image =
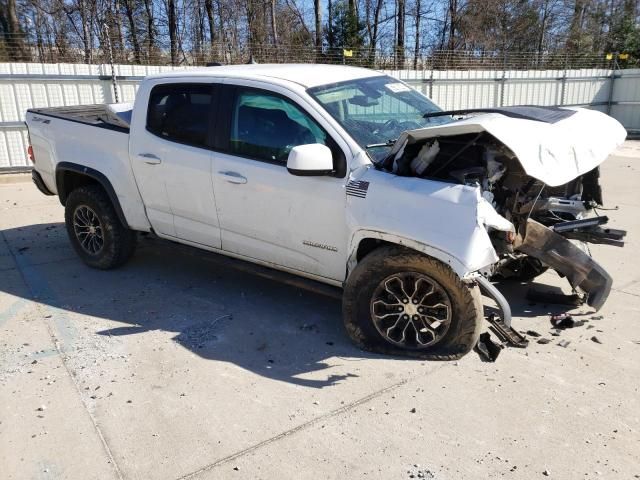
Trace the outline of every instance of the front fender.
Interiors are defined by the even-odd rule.
[[[450,266],[459,277],[464,278],[497,262],[498,257],[488,233],[488,229],[513,231],[512,224],[499,215],[481,195],[478,187],[410,177],[402,177],[369,168],[357,179],[367,184],[366,192],[357,196],[348,196],[348,223],[350,227],[349,251],[347,274],[355,265],[358,246],[363,239],[371,238],[405,246],[435,258]]]
[[[373,239],[403,246],[420,252],[431,257],[435,258],[445,264],[449,265],[456,274],[462,278],[466,277],[471,273],[461,259],[451,253],[433,246],[408,238],[388,232],[364,229],[355,232],[350,241],[348,263],[347,267],[349,275],[357,264],[357,256],[358,248],[361,242],[366,239]]]

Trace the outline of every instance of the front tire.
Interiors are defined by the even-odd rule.
[[[382,353],[431,359],[448,360],[460,358],[470,351],[476,344],[482,327],[483,309],[479,288],[475,285],[464,283],[448,266],[437,260],[405,248],[394,246],[386,246],[373,251],[360,262],[348,278],[343,297],[343,312],[345,326],[352,340],[363,349]]]
[[[136,233],[125,226],[120,221],[110,200],[106,193],[99,185],[88,185],[73,190],[68,196],[65,206],[65,220],[67,233],[76,252],[84,262],[91,267],[104,270],[115,268],[125,263],[135,251],[136,241]]]

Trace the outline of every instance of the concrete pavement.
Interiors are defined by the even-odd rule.
[[[640,263],[638,257],[640,226],[640,142],[629,142],[603,166],[605,202],[620,209],[606,212],[612,225],[630,230],[626,248],[593,246],[593,254],[614,275],[614,289],[604,309],[597,314],[583,306],[573,312],[587,324],[551,337],[548,313],[564,311],[562,306],[530,304],[523,298],[529,285],[504,285],[515,314],[514,325],[520,330],[535,330],[553,341],[504,351],[495,363],[483,363],[474,352],[457,362],[426,362],[385,357],[362,352],[351,345],[342,329],[340,300],[231,268],[218,257],[148,238],[142,240],[134,260],[119,270],[104,272],[85,268],[70,248],[63,225],[63,210],[56,198],[42,196],[30,182],[0,183],[0,477],[10,479],[154,479],[411,478],[420,476],[437,479],[530,478],[640,478]],[[548,272],[536,282],[566,288],[565,281]],[[566,348],[558,345],[560,339],[571,342]]]

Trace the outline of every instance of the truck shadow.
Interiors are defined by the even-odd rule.
[[[109,271],[94,270],[81,263],[70,246],[63,223],[50,223],[3,230],[0,240],[0,291],[52,307],[50,320],[58,330],[56,334],[66,350],[73,354],[74,345],[92,345],[96,334],[107,339],[170,332],[172,341],[205,359],[231,363],[260,375],[276,380],[313,388],[324,388],[357,376],[348,370],[361,359],[384,357],[362,351],[351,344],[343,329],[340,300],[227,267],[221,268],[216,260],[220,255],[179,246],[162,240],[141,238],[134,258],[122,268]],[[0,306],[0,326],[11,320]],[[168,337],[155,335],[151,342],[166,342]]]
[[[63,348],[71,352],[74,343],[89,342],[95,336],[118,338],[170,331],[172,341],[205,359],[231,363],[265,377],[306,387],[321,388],[339,383],[357,375],[349,371],[348,364],[363,359],[389,358],[362,351],[351,344],[342,326],[341,299],[316,293],[229,267],[226,257],[193,249],[150,237],[141,237],[136,255],[128,264],[118,270],[100,271],[85,266],[72,251],[62,222],[27,226],[1,231],[4,241],[0,243],[0,291],[53,307],[54,324],[59,326]],[[509,283],[503,291],[511,302],[514,316],[527,317],[546,313],[542,306],[534,307],[523,301],[526,286]],[[8,320],[0,310],[0,325]]]
[[[555,272],[547,272],[532,281],[504,280],[497,282],[496,286],[509,302],[513,317],[526,318],[533,318],[568,312],[578,306],[567,303],[554,303],[553,296],[559,299],[563,297],[570,297],[569,291],[570,287],[566,280],[560,280],[560,283],[567,283],[563,288],[552,284],[559,282]],[[485,308],[485,314],[494,313],[500,316],[500,311],[492,300],[484,296]],[[513,327],[522,330],[526,330],[527,324],[519,324],[517,318]],[[539,299],[529,299],[528,294],[533,291],[538,291]],[[585,306],[589,311],[588,315],[594,313],[593,308]],[[546,300],[542,297],[546,295],[550,297]]]

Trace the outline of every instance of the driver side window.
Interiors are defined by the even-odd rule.
[[[231,154],[285,165],[290,151],[294,146],[316,143],[327,145],[327,135],[321,127],[308,115],[290,101],[282,97],[265,92],[248,89],[238,91],[232,111],[232,117],[229,148]]]

